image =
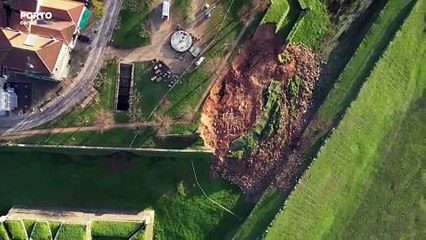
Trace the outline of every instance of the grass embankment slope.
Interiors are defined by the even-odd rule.
[[[289,199],[284,210],[277,216],[265,239],[343,239],[388,238],[421,237],[420,217],[425,207],[422,198],[424,194],[417,188],[424,189],[421,160],[425,153],[424,140],[424,104],[414,104],[419,100],[424,103],[422,95],[426,86],[426,70],[421,68],[426,64],[426,35],[423,30],[426,7],[423,1],[419,1],[361,90],[358,97],[311,167],[305,174]],[[405,131],[416,125],[420,128]]]
[[[288,0],[271,0],[271,4],[263,18],[261,22],[261,24],[270,23],[275,23],[278,31],[278,29],[280,29],[290,10],[290,6]]]
[[[320,46],[325,36],[329,30],[330,24],[329,15],[327,11],[326,6],[323,1],[315,0],[298,0],[306,6],[300,6],[298,7],[306,8],[305,13],[298,21],[294,26],[292,30],[290,42],[302,43],[311,48],[317,50]]]
[[[121,159],[114,159],[106,156],[102,156],[102,152],[96,152],[97,155],[73,155],[72,151],[65,154],[33,152],[11,152],[2,150],[0,162],[0,181],[8,184],[0,184],[0,192],[5,193],[0,195],[0,213],[6,213],[11,206],[16,205],[69,207],[107,209],[127,209],[142,210],[148,208],[155,210],[155,235],[160,239],[215,239],[219,236],[227,236],[237,228],[241,221],[212,203],[205,197],[195,183],[191,162],[193,160],[200,184],[209,197],[233,211],[243,219],[247,216],[252,207],[252,203],[245,203],[243,194],[237,189],[224,181],[210,177],[209,163],[210,155],[206,154],[188,154],[180,155],[163,153],[160,157],[154,154],[132,155],[131,160]],[[184,191],[177,192],[177,184],[183,180]]]

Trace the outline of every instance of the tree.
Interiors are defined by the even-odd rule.
[[[113,112],[105,109],[100,108],[102,109],[98,109],[95,113],[94,120],[94,124],[99,132],[103,132],[106,129],[111,126],[115,123],[114,115]]]
[[[163,138],[161,137],[163,137],[169,133],[171,129],[171,127],[174,121],[173,120],[170,116],[162,114],[157,114],[156,112],[153,116],[153,128],[156,133],[157,137]]]
[[[102,4],[101,0],[93,0],[92,4],[93,10],[95,17],[100,18],[104,15],[105,9],[103,5]]]

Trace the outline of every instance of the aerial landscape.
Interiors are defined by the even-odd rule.
[[[426,0],[0,0],[0,240],[203,239],[426,239],[425,163],[426,159]]]

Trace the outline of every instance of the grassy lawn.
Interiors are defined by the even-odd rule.
[[[271,0],[271,5],[265,15],[261,22],[262,24],[267,23],[272,23],[276,24],[277,28],[277,30],[281,28],[282,24],[287,17],[288,14],[290,10],[289,0]]]
[[[71,111],[65,114],[60,116],[52,121],[42,126],[43,128],[58,127],[81,126],[88,125],[92,125],[94,120],[95,115],[97,110],[101,108],[107,109],[112,111],[115,109],[114,102],[115,93],[117,76],[118,70],[118,66],[115,58],[107,61],[103,68],[100,71],[99,76],[95,82],[99,84],[96,88],[98,92],[96,100],[91,102],[86,108],[76,107]]]
[[[137,228],[141,225],[141,223],[133,222],[124,222],[104,221],[94,221],[91,225],[91,232],[92,236],[99,237],[115,237],[120,238],[120,237],[124,238],[129,237],[130,234]]]
[[[55,239],[60,240],[67,240],[71,239],[80,240],[86,240],[87,238],[87,234],[86,229],[87,229],[86,225],[78,224],[73,224],[66,223],[62,224],[58,231],[56,236]]]
[[[113,42],[113,46],[117,48],[129,49],[133,48],[140,47],[150,42],[149,33],[145,30],[149,28],[148,15],[150,11],[147,0],[124,0],[122,8],[120,12],[119,18],[118,25],[115,30],[112,37]],[[145,32],[145,34],[141,34],[141,30]]]
[[[33,229],[32,228],[31,238],[35,240],[47,240],[52,239],[52,235],[49,227],[48,222],[37,222],[36,224],[35,222]]]
[[[151,81],[152,73],[152,62],[135,62],[134,65],[134,88],[141,94],[140,107],[142,111],[143,117],[147,117],[152,111],[168,90],[167,83],[161,82]]]
[[[162,107],[162,111],[166,112],[169,115],[176,118],[181,117],[186,114],[190,114],[194,109],[200,100],[203,94],[210,82],[210,76],[206,72],[205,68],[204,66],[184,76],[177,84],[172,91],[168,94],[167,98],[168,106]]]
[[[414,5],[415,1],[389,1],[385,6],[354,54],[335,83],[334,86],[319,109],[316,117],[307,128],[304,135],[309,138],[317,138],[316,143],[312,145],[305,155],[309,157],[316,153],[322,144],[324,138],[335,124],[339,121],[347,108],[356,97],[362,85],[370,74],[376,63],[382,55],[391,40],[404,21]],[[323,127],[325,123],[328,127]]]
[[[327,32],[330,26],[330,22],[328,13],[325,5],[323,1],[315,0],[303,0],[309,10],[299,21],[295,27],[297,28],[292,30],[296,32],[293,33],[291,41],[296,43],[300,42],[310,47],[315,50],[319,48],[323,39]]]
[[[231,236],[242,221],[249,213],[253,205],[244,201],[244,197],[240,191],[231,185],[220,179],[213,179],[210,175],[209,163],[210,155],[204,154],[155,154],[145,154],[133,155],[131,160],[122,162],[102,156],[103,152],[98,152],[98,155],[89,155],[46,153],[32,151],[28,152],[21,150],[17,152],[2,152],[0,175],[1,180],[14,179],[14,181],[0,185],[0,191],[9,193],[0,195],[0,212],[5,213],[13,205],[53,206],[86,208],[142,210],[148,208],[155,210],[155,234],[157,239],[217,239],[217,236]],[[238,215],[241,219],[236,218],[209,201],[195,184],[191,161],[194,163],[199,183],[210,198],[218,202]],[[176,189],[177,183],[183,180],[184,194],[179,194]]]
[[[245,221],[241,226],[235,236],[234,235],[235,239],[239,239],[243,240],[248,239],[258,239],[258,237],[262,235],[276,215],[281,208],[286,196],[285,194],[279,191],[274,188],[268,188],[256,204],[252,211]]]
[[[173,1],[173,6],[176,10],[181,20],[185,23],[187,23],[189,20],[189,15],[191,8],[191,0],[179,0],[177,1]]]
[[[25,227],[22,221],[20,220],[5,220],[4,223],[10,235],[14,239],[21,240],[25,240],[27,239],[27,235]]]
[[[422,185],[421,160],[425,153],[421,139],[424,135],[424,111],[419,114],[423,118],[409,122],[404,121],[403,115],[411,116],[411,107],[423,95],[421,102],[424,110],[424,96],[426,69],[422,68],[426,62],[426,36],[423,31],[426,8],[423,2],[419,1],[373,71],[371,75],[343,119],[297,187],[289,198],[284,209],[277,217],[266,235],[266,239],[343,239],[388,238],[392,239],[409,238],[421,238],[422,231],[417,224],[418,210],[425,207],[421,200],[424,193],[418,192],[418,185]],[[359,215],[368,212],[373,219],[367,219],[366,215]],[[423,125],[418,128],[411,128],[419,122]],[[403,175],[404,179],[398,178]],[[350,224],[356,222],[355,226]]]
[[[139,129],[128,129],[119,128],[115,129],[107,130],[103,132],[91,131],[79,131],[68,133],[54,133],[50,134],[48,133],[41,135],[36,135],[26,138],[14,141],[16,143],[51,145],[75,145],[98,146],[130,147],[129,146]],[[180,149],[193,148],[198,148],[204,145],[199,141],[199,137],[197,135],[168,137],[164,138],[157,138],[155,132],[150,128],[144,128],[139,133],[133,143],[132,147],[154,148]],[[175,129],[180,133],[187,133],[180,129]],[[176,127],[185,127],[180,125]]]

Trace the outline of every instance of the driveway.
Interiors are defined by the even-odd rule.
[[[72,84],[62,92],[60,97],[55,98],[44,106],[39,111],[21,116],[4,117],[0,118],[0,128],[7,129],[2,135],[12,132],[30,129],[52,120],[84,100],[89,93],[94,80],[103,63],[103,58],[109,41],[110,41],[119,13],[122,2],[122,0],[107,0],[105,3],[106,13],[100,21],[98,29],[98,33],[92,41],[92,48],[86,60],[85,65],[81,70],[79,74],[74,80]]]

